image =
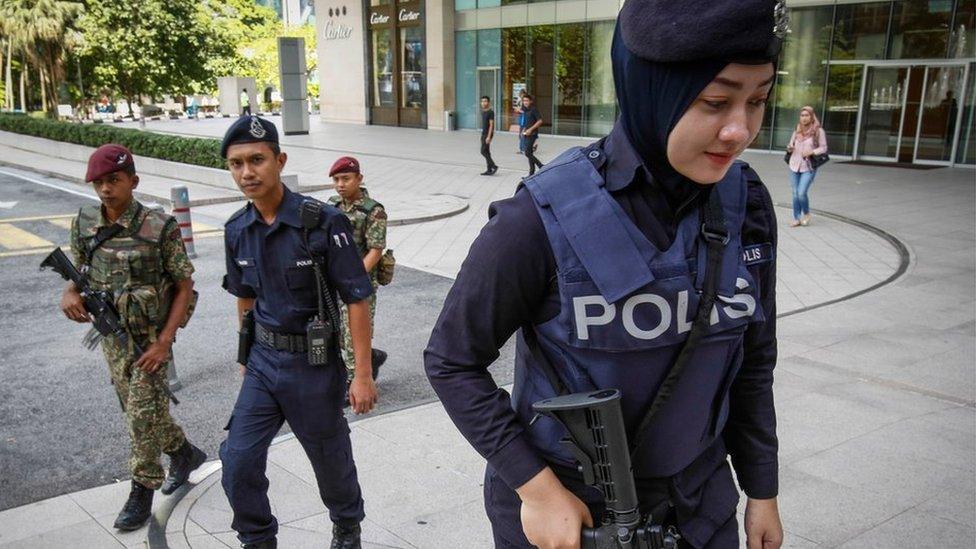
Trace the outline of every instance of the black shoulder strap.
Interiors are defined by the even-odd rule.
[[[98,229],[94,238],[88,242],[86,253],[86,263],[90,264],[94,252],[106,242],[119,234],[126,228],[121,225],[116,223],[108,227],[102,227]],[[138,204],[136,212],[133,218],[134,221],[139,218],[142,211],[142,205]]]
[[[721,277],[723,250],[730,239],[718,190],[713,187],[705,210],[701,233],[707,244],[707,258],[705,268],[705,275],[699,307],[689,335],[678,356],[658,390],[653,400],[644,413],[635,433],[631,449],[633,458],[644,441],[648,426],[655,415],[670,399],[674,389],[684,370],[690,362],[696,348],[709,324],[712,309],[716,299],[718,282]]]

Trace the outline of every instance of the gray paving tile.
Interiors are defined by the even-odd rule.
[[[490,524],[484,511],[483,500],[479,497],[462,505],[433,513],[420,514],[408,521],[402,523],[393,528],[399,535],[417,547],[436,549],[448,549],[461,547],[488,548],[493,546]]]
[[[911,510],[901,514],[882,524],[869,530],[841,545],[842,548],[891,547],[926,547],[935,546],[949,548],[967,549],[976,546],[976,534],[972,528],[928,513]]]
[[[917,419],[897,422],[807,458],[791,463],[791,467],[801,472],[823,478],[855,489],[875,492],[890,502],[906,506],[913,506],[935,497],[946,487],[963,481],[969,473],[973,452],[972,447],[953,431],[937,427]]]
[[[363,532],[362,536],[364,547],[380,547],[410,549],[415,547],[373,521],[367,516],[362,524]],[[320,533],[327,540],[331,539],[331,535],[333,524],[326,513],[322,513],[301,520],[288,523],[288,527]]]
[[[0,542],[1,548],[60,549],[68,547],[99,549],[105,549],[126,547],[93,521],[88,521],[58,528],[52,528],[44,532],[10,542]]]
[[[868,488],[864,489],[848,487],[819,476],[808,475],[791,467],[781,469],[778,502],[783,523],[785,529],[817,544],[832,546],[851,538],[910,507],[905,504],[899,504]]]
[[[58,531],[64,527],[86,522],[93,522],[90,516],[67,496],[57,497],[12,509],[0,513],[0,544],[7,544],[51,532]]]
[[[118,514],[127,499],[131,488],[130,482],[119,482],[69,494],[70,499],[92,516],[99,516],[114,512]],[[154,498],[154,504],[158,504],[161,494],[157,493]]]

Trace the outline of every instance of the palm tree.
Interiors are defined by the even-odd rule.
[[[59,0],[0,0],[0,20],[3,26],[0,30],[8,39],[7,64],[8,71],[14,49],[19,52],[22,59],[21,84],[26,80],[27,62],[36,66],[43,108],[50,112],[54,111],[58,102],[57,91],[64,76],[63,62],[72,32],[70,31],[84,7],[80,2]],[[11,87],[12,81],[7,77],[7,88]],[[24,99],[22,90],[21,101],[23,107]]]

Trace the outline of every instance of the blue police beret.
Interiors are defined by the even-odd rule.
[[[239,117],[228,129],[222,141],[220,154],[224,158],[226,158],[229,146],[241,143],[266,142],[278,144],[279,140],[277,129],[273,123],[258,116],[252,115]]]
[[[708,59],[739,60],[772,60],[777,57],[788,29],[788,17],[784,1],[779,0],[627,0],[619,15],[623,40],[628,49],[637,56],[652,62],[683,62]]]

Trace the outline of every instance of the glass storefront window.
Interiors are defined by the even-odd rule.
[[[554,97],[554,87],[555,25],[543,25],[529,27],[529,40],[527,68],[528,91],[533,97],[535,105],[544,121],[538,130],[542,133],[551,133],[552,129]]]
[[[501,29],[477,30],[477,63],[479,67],[499,67],[501,62]]]
[[[424,37],[423,27],[414,27],[400,28],[400,40],[401,56],[400,60],[401,74],[401,92],[400,97],[401,107],[424,108],[425,104],[425,57],[423,49]]]
[[[458,128],[476,129],[480,121],[478,114],[478,100],[476,87],[477,45],[476,35],[478,31],[461,31],[455,33],[455,50],[456,60],[455,64],[456,78],[456,107],[458,114]]]
[[[833,59],[884,59],[889,18],[891,14],[891,2],[875,2],[862,4],[842,4],[836,6],[833,41],[833,45],[831,55]]]
[[[613,127],[617,116],[617,107],[610,54],[613,30],[615,25],[613,21],[587,23],[586,33],[586,63],[587,67],[584,85],[584,135],[597,137],[609,134]]]
[[[392,0],[370,0],[370,6],[376,6],[391,5],[395,2]]]
[[[821,122],[827,136],[828,146],[831,153],[842,155],[853,155],[861,86],[863,75],[863,65],[832,65],[829,69],[827,84],[827,94],[826,109]]]
[[[477,0],[454,0],[455,6],[455,10],[458,11],[474,9],[478,7]]]
[[[813,8],[802,8],[791,10],[791,31],[786,40],[779,62],[779,73],[771,104],[775,104],[775,118],[772,124],[773,128],[772,143],[773,148],[781,149],[786,147],[795,128],[800,108],[809,104],[818,113],[823,112],[823,98],[827,69],[826,63],[829,54],[834,6],[821,6]]]
[[[392,29],[376,29],[372,31],[373,71],[373,106],[380,107],[395,107],[393,76],[392,33]]]
[[[971,58],[976,56],[976,33],[974,29],[976,25],[976,4],[971,0],[958,0],[953,21],[953,28],[950,36],[949,53],[949,58]]]
[[[555,134],[578,136],[582,134],[583,109],[583,89],[585,70],[584,64],[585,48],[585,24],[576,24],[558,25],[556,35],[557,47],[555,57],[556,90],[553,128]]]
[[[944,58],[946,56],[949,31],[952,15],[952,0],[907,0],[894,3],[891,24],[888,59]]]
[[[969,74],[963,101],[963,113],[958,145],[955,162],[962,164],[976,165],[976,117],[976,109],[974,105],[976,98],[976,64],[970,63],[969,68]]]
[[[496,112],[500,129],[517,130],[519,119],[517,110],[519,102],[519,92],[528,88],[526,67],[527,47],[527,28],[523,27],[502,29],[502,89],[499,93],[504,97],[500,103],[501,107]]]

